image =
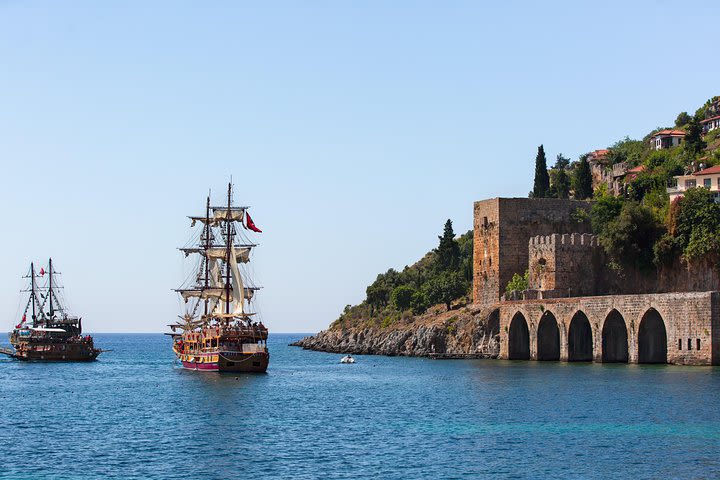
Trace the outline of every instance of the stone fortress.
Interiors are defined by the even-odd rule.
[[[677,267],[654,274],[635,272],[620,273],[610,268],[596,237],[590,234],[589,222],[578,222],[577,210],[589,210],[591,202],[556,199],[497,198],[475,202],[474,209],[473,301],[477,305],[495,307],[489,319],[491,328],[500,340],[500,358],[511,359],[646,363],[669,363],[691,365],[719,365],[720,360],[720,279],[717,269],[691,269]],[[522,274],[528,270],[528,290],[506,298],[505,288],[515,273]]]

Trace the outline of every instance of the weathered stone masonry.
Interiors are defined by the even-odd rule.
[[[549,356],[543,359],[566,361],[585,360],[589,358],[573,358],[571,354],[571,327],[576,328],[587,319],[590,327],[590,336],[586,338],[575,336],[575,343],[588,341],[592,360],[597,362],[610,361],[627,361],[631,363],[655,363],[651,358],[639,359],[639,352],[643,342],[652,343],[653,339],[663,336],[661,330],[640,333],[642,323],[654,320],[656,324],[665,330],[667,363],[694,365],[720,364],[720,292],[692,292],[661,294],[600,296],[527,301],[504,302],[499,305],[500,319],[500,358],[506,359],[521,358],[525,346],[528,351],[527,359],[538,360],[540,351],[544,349]],[[619,319],[626,330],[627,338],[626,342],[627,360],[608,358],[603,346],[612,349],[623,339],[608,339],[613,334],[608,327],[611,321]],[[540,330],[553,331],[557,324],[557,340]],[[527,328],[527,340],[523,334],[523,325]],[[657,363],[665,363],[661,358]],[[662,323],[657,323],[658,316]]]
[[[540,295],[545,298],[593,295],[604,293],[597,286],[603,282],[598,274],[602,269],[601,265],[604,260],[604,256],[597,239],[594,235],[574,233],[570,234],[539,235],[530,238],[528,249],[529,253],[529,291],[525,295]]]
[[[634,272],[634,277],[618,277],[606,267],[604,254],[596,238],[587,232],[589,225],[577,222],[574,215],[578,209],[589,209],[590,202],[550,199],[503,199],[498,198],[474,203],[474,269],[473,298],[477,305],[496,305],[500,320],[500,358],[515,359],[645,363],[671,363],[691,365],[720,365],[720,295],[716,269],[664,271],[655,276]],[[520,301],[505,301],[502,297],[505,287],[515,273],[522,273],[529,269],[529,289],[522,293]],[[607,295],[611,292],[626,294]]]
[[[532,236],[571,233],[589,233],[589,225],[580,223],[572,217],[578,209],[589,210],[591,203],[584,201],[553,199],[495,198],[474,203],[474,236],[473,295],[475,303],[488,304],[498,302],[507,284],[515,273],[523,274],[528,267],[528,241]]]

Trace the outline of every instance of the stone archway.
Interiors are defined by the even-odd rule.
[[[627,363],[629,358],[628,349],[628,334],[624,319],[620,313],[616,310],[612,310],[607,316],[603,325],[602,334],[602,362],[607,363]]]
[[[571,319],[568,335],[568,361],[573,362],[588,362],[593,360],[593,347],[592,330],[588,318],[582,311],[578,311]]]
[[[560,335],[558,325],[555,316],[547,310],[543,315],[538,326],[537,337],[537,360],[542,361],[558,361],[560,358]]]
[[[517,312],[514,316],[510,324],[508,335],[508,358],[512,360],[514,359],[523,360],[530,360],[529,329],[525,318],[522,313]]]
[[[651,308],[643,316],[639,326],[638,335],[638,363],[667,363],[667,335],[665,325],[662,317],[657,310]]]

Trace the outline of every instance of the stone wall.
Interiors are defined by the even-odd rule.
[[[579,209],[589,210],[591,202],[559,199],[495,198],[474,203],[474,273],[473,294],[474,302],[480,304],[490,304],[498,302],[507,284],[515,273],[523,274],[528,267],[529,256],[528,242],[531,237],[556,233],[590,233],[589,223],[578,223],[572,216]]]
[[[546,331],[555,332],[551,327],[557,325],[559,345],[559,361],[571,361],[571,337],[578,339],[571,333],[587,319],[589,326],[588,340],[592,361],[599,362],[611,360],[603,356],[604,342],[610,347],[610,319],[615,318],[625,327],[627,338],[626,342],[627,360],[631,363],[643,362],[640,351],[647,346],[647,333],[641,334],[643,322],[651,323],[651,317],[660,318],[664,327],[666,341],[667,363],[691,365],[720,365],[720,292],[693,292],[659,294],[580,297],[559,299],[504,302],[499,305],[500,319],[500,358],[509,359],[521,352],[526,334],[529,350],[527,358],[536,360],[546,354],[538,350],[547,349]]]
[[[549,298],[594,295],[602,293],[603,252],[596,236],[589,234],[555,234],[544,236],[540,235],[530,238],[528,247],[529,253],[529,289],[538,290],[543,298]]]

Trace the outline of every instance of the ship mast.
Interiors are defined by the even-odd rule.
[[[31,291],[32,313],[33,327],[36,328],[37,326],[36,307],[35,280],[34,264],[31,261]]]
[[[230,260],[232,244],[233,240],[232,235],[231,209],[231,204],[232,184],[228,183],[228,199],[227,214],[225,223],[227,230],[226,242],[225,273],[225,287],[226,293],[225,312],[228,316],[225,323],[229,322],[230,308],[230,288],[231,290],[230,281]]]
[[[205,264],[204,287],[207,291],[209,284],[209,268],[210,260],[208,255],[208,251],[210,247],[210,197],[209,194],[207,198],[206,209],[205,236],[204,248],[205,250]],[[206,296],[204,304],[204,315],[207,316],[208,314],[208,304],[209,300]]]
[[[50,257],[49,262],[49,288],[48,292],[49,298],[48,296],[49,304],[49,314],[51,320],[54,314],[52,294],[53,292],[53,282],[52,284],[53,276],[52,260]]]

